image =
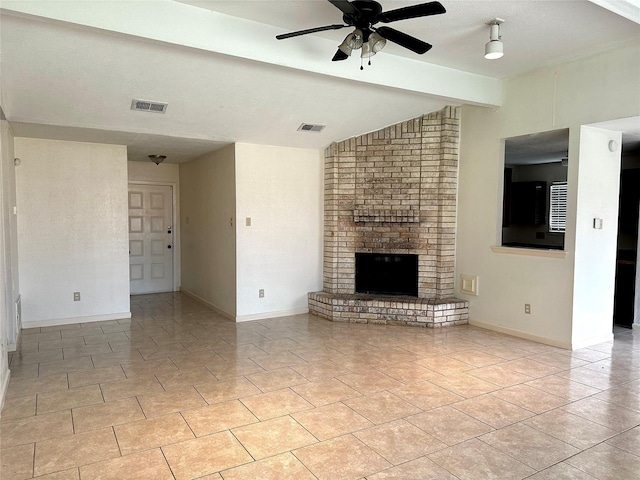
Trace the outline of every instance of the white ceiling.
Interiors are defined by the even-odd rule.
[[[442,0],[446,14],[396,22],[388,25],[433,44],[433,49],[421,56],[388,42],[384,52],[482,75],[499,78],[506,77],[565,59],[589,54],[639,36],[638,25],[586,0],[504,0],[500,1],[478,0]],[[178,0],[180,2],[255,21],[281,27],[281,33],[342,22],[340,11],[326,0],[310,0],[268,1],[263,0]],[[488,61],[483,57],[485,44],[489,39],[489,27],[484,24],[497,17],[506,20],[501,29],[505,47],[505,57],[499,61]],[[425,2],[423,0],[403,1],[391,0],[379,0],[385,11]],[[316,34],[333,40],[336,48],[350,30],[344,29]],[[335,52],[335,48],[325,54],[328,61]],[[359,59],[352,59],[351,64],[359,65]],[[297,42],[296,38],[282,41]]]
[[[569,139],[569,129],[559,129],[546,132],[539,132],[505,139],[505,165],[527,165],[559,162],[568,157]]]
[[[550,64],[640,40],[639,24],[589,1],[540,1],[534,0],[482,1],[442,0],[447,14],[393,23],[393,27],[433,44],[433,49],[421,57],[390,43],[373,60],[373,65],[360,71],[360,58],[331,63],[331,57],[349,29],[340,30],[277,41],[275,34],[341,22],[341,12],[325,0],[271,1],[163,0],[137,1],[2,1],[0,23],[2,107],[17,136],[127,144],[130,159],[144,161],[149,154],[167,154],[167,162],[180,163],[234,141],[319,149],[334,141],[377,129],[452,104],[470,103],[491,106],[499,105],[499,79]],[[506,56],[496,62],[483,59],[483,49],[489,33],[485,23],[495,17],[505,18],[502,33]],[[165,115],[131,111],[131,99],[135,98],[169,103]],[[623,14],[640,22],[640,11],[631,0],[612,3],[625,6]],[[327,124],[322,133],[303,133],[296,130],[302,122]],[[421,2],[381,0],[385,11]]]

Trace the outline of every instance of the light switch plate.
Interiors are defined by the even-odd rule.
[[[594,218],[593,221],[593,228],[596,229],[602,229],[603,227],[603,219],[601,218]]]

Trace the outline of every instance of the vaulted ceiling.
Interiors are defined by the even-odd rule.
[[[16,135],[128,145],[131,160],[144,160],[149,153],[167,154],[167,161],[178,163],[233,142],[243,142],[320,149],[335,141],[378,129],[440,108],[446,104],[472,104],[493,107],[500,105],[500,79],[561,61],[640,41],[640,9],[633,0],[553,1],[523,0],[495,1],[441,0],[447,14],[395,22],[393,27],[433,44],[433,49],[421,56],[390,43],[361,70],[358,55],[341,62],[329,61],[350,29],[327,31],[279,41],[274,38],[277,34],[341,22],[342,13],[327,0],[270,1],[168,0],[132,1],[71,0],[23,1],[3,0],[0,10],[0,36],[2,107]],[[483,58],[484,45],[489,39],[489,21],[497,17],[505,19],[502,32],[506,56],[492,62]],[[132,98],[169,103],[165,114],[131,111]],[[385,11],[421,2],[380,0]],[[327,125],[322,132],[297,132],[302,122]]]

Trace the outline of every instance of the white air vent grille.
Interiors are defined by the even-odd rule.
[[[299,131],[312,132],[319,132],[323,130],[326,126],[327,125],[317,124],[312,124],[302,123],[297,130]]]
[[[156,113],[165,113],[168,105],[167,103],[158,102],[142,100],[132,99],[131,110],[144,111]]]

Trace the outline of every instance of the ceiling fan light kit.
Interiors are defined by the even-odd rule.
[[[422,54],[432,48],[430,44],[392,28],[384,26],[374,27],[378,22],[386,23],[415,18],[446,13],[445,9],[439,2],[435,1],[396,9],[383,13],[381,4],[374,0],[328,0],[342,12],[344,25],[336,24],[319,27],[277,35],[276,39],[280,40],[323,31],[340,29],[347,27],[355,27],[339,46],[337,51],[331,61],[339,61],[347,59],[354,50],[362,49],[360,58],[369,58],[383,49],[387,41],[393,42],[418,54]]]
[[[338,59],[339,60],[345,59],[349,57],[351,54],[353,49],[349,44],[349,36],[347,36],[343,42],[342,42],[338,48],[339,51],[343,53],[346,57]]]
[[[360,29],[356,29],[350,34],[349,34],[345,40],[351,49],[354,50],[361,48],[364,42],[363,39],[363,33]]]
[[[373,32],[370,36],[368,42],[363,43],[361,57],[364,58],[369,58],[377,53],[383,49],[386,44],[386,40],[376,32]]]
[[[363,44],[361,54],[361,58],[370,58],[377,53],[372,51],[369,42],[367,42]]]
[[[496,18],[486,24],[490,26],[490,41],[485,44],[485,59],[493,60],[501,58],[504,54],[502,38],[500,32],[500,25],[505,21],[502,19]]]

